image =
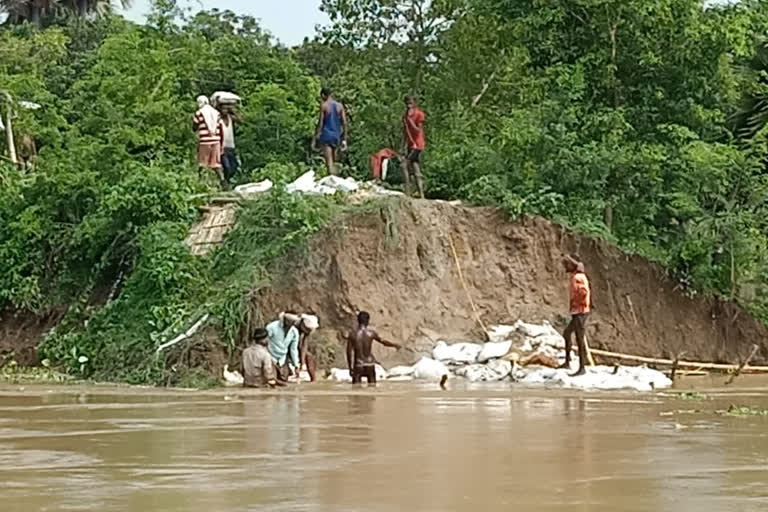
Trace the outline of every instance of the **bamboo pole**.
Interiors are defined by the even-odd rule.
[[[488,330],[480,317],[478,310],[472,298],[467,285],[464,279],[456,249],[451,235],[447,236],[451,248],[460,281],[471,306],[476,320],[489,340]]]
[[[206,313],[193,325],[186,331],[180,334],[172,340],[161,345],[157,348],[156,353],[159,354],[164,350],[185,340],[196,334],[202,325],[207,321],[209,317],[209,313]]]
[[[674,360],[659,358],[653,358],[596,349],[591,350],[596,355],[604,357],[626,360],[644,363],[671,366],[674,364]],[[678,367],[685,368],[692,368],[699,371],[704,370],[735,371],[738,370],[738,365],[689,361],[678,361]],[[768,366],[745,366],[742,371],[762,373],[768,373]]]

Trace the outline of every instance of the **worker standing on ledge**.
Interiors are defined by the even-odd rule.
[[[571,336],[575,333],[578,345],[579,357],[579,368],[573,376],[585,375],[585,364],[588,359],[585,335],[586,325],[592,306],[590,283],[585,273],[585,267],[577,255],[571,254],[563,257],[562,261],[564,268],[570,275],[569,287],[570,291],[570,306],[571,320],[564,332],[565,344],[565,362],[562,368],[570,368],[571,358]]]
[[[424,126],[426,119],[425,113],[418,106],[414,96],[405,96],[406,111],[402,119],[403,125],[403,130],[405,162],[403,168],[403,174],[405,183],[406,195],[410,195],[410,177],[415,179],[419,194],[422,199],[425,197],[424,192],[421,157],[426,145]]]
[[[337,153],[339,149],[346,150],[348,127],[347,115],[344,106],[333,98],[332,91],[328,88],[322,88],[321,93],[321,103],[318,122],[312,144],[314,150],[319,144],[323,152],[329,175],[336,175],[336,167]]]

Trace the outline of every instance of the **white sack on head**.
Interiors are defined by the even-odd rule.
[[[319,327],[319,320],[317,316],[313,315],[306,314],[302,314],[301,319],[303,322],[304,326],[313,331]]]

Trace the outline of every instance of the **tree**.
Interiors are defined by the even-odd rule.
[[[466,0],[322,0],[321,10],[327,13],[331,20],[331,26],[323,30],[323,37],[328,42],[356,48],[386,48],[403,52],[400,61],[409,72],[411,89],[415,92],[421,92],[426,67],[435,60],[439,45],[439,38],[466,10]]]
[[[82,18],[90,16],[105,16],[113,12],[115,6],[112,0],[0,0],[0,11],[8,12],[8,22],[12,24],[19,24],[29,22],[39,26],[45,21],[50,20],[58,16],[76,16]],[[119,0],[119,4],[124,8],[128,8],[133,0]]]

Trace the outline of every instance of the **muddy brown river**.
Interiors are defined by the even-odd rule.
[[[428,386],[386,384],[374,390],[325,385],[305,386],[279,393],[244,392],[240,389],[196,392],[104,387],[45,387],[0,385],[0,511],[161,511],[176,512],[307,511],[563,511],[739,511],[768,511],[768,417],[725,417],[714,412],[732,403],[768,407],[767,387],[752,387],[745,377],[738,389],[707,390],[710,400],[687,400],[659,394],[523,391],[502,386],[471,388],[457,385],[445,393]]]

